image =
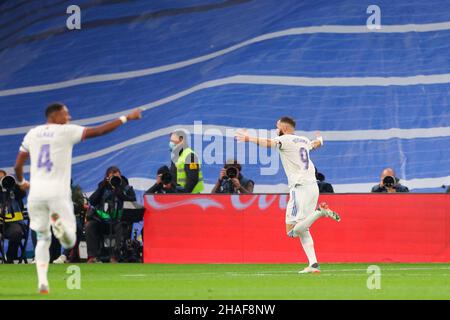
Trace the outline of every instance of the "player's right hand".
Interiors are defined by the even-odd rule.
[[[137,120],[142,118],[142,113],[143,109],[139,108],[137,108],[127,115],[127,120]]]

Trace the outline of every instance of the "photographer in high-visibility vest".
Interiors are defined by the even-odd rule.
[[[171,152],[171,166],[170,171],[173,183],[182,187],[186,193],[200,193],[204,190],[203,177],[201,169],[201,164],[198,157],[192,149],[188,146],[186,133],[181,130],[177,130],[170,135],[170,140],[169,145]]]
[[[6,253],[7,263],[14,263],[14,260],[18,259],[18,251],[20,244],[20,242],[24,235],[26,227],[23,220],[24,219],[23,215],[24,207],[23,200],[26,196],[26,192],[21,190],[12,176],[7,176],[7,174],[4,170],[0,170],[0,232],[4,232],[4,237],[9,240],[8,245],[8,249]]]

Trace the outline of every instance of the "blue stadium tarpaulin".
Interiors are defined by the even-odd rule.
[[[204,130],[214,133],[242,127],[273,131],[277,117],[289,115],[296,119],[299,132],[313,138],[315,130],[321,131],[325,140],[324,148],[312,154],[313,161],[338,192],[369,192],[384,167],[393,167],[405,185],[418,192],[443,192],[441,186],[450,182],[450,2],[413,0],[376,1],[381,10],[381,29],[372,31],[366,28],[367,8],[373,1],[357,0],[328,1],[268,0],[250,0],[78,1],[82,17],[80,30],[68,30],[66,26],[68,1],[22,1],[1,2],[0,11],[0,167],[11,172],[20,143],[29,128],[44,122],[44,109],[52,101],[62,101],[70,108],[75,124],[92,125],[120,116],[128,110],[141,106],[145,108],[143,121],[128,124],[108,136],[82,143],[74,148],[73,179],[87,191],[93,191],[108,166],[117,164],[140,192],[152,185],[158,167],[169,162],[168,134],[177,127],[193,128],[195,121],[201,121]],[[262,174],[261,168],[271,166],[258,158],[256,162],[245,158],[244,173],[256,182],[256,191],[282,192],[286,190],[286,178],[281,167],[269,175]],[[221,163],[203,165],[207,191],[216,182]],[[233,154],[217,148],[214,155],[223,162],[239,151],[240,146],[234,144],[232,133],[221,143],[236,146]],[[201,150],[199,144],[193,146],[203,155],[214,138],[204,134]],[[275,162],[276,150],[265,157]]]

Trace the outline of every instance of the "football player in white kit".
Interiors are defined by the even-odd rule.
[[[49,248],[51,241],[50,226],[54,234],[64,248],[69,249],[75,245],[76,239],[76,224],[71,197],[71,191],[70,187],[73,145],[85,140],[106,134],[114,130],[129,120],[136,120],[141,118],[141,110],[137,109],[125,116],[96,127],[89,128],[69,123],[71,117],[66,106],[61,103],[54,103],[47,107],[46,112],[47,123],[31,129],[24,138],[18,154],[15,166],[15,170],[18,183],[23,190],[30,188],[28,199],[28,209],[30,217],[30,226],[37,234],[37,243],[35,251],[35,259],[38,277],[38,286],[40,294],[47,294],[49,290],[47,276],[49,260]],[[23,174],[23,166],[28,158],[30,158],[30,184],[25,180]]]
[[[309,156],[309,151],[317,148],[323,145],[323,138],[318,134],[317,140],[311,141],[305,136],[295,136],[295,121],[289,117],[283,117],[276,123],[278,137],[272,139],[268,139],[249,136],[245,130],[237,131],[236,138],[238,141],[255,143],[261,146],[268,147],[275,147],[279,150],[282,163],[287,176],[290,193],[290,197],[286,210],[286,231],[288,236],[293,237],[299,237],[302,246],[309,260],[309,266],[298,273],[320,273],[320,268],[316,256],[314,248],[314,243],[311,235],[309,229],[316,220],[322,217],[329,217],[337,221],[341,221],[339,215],[331,210],[326,203],[321,203],[316,211],[319,191],[315,175],[315,168]]]

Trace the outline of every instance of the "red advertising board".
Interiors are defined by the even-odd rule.
[[[257,195],[180,195],[145,195],[146,211],[144,221],[144,262],[149,263],[295,263],[307,261],[298,238],[293,239],[286,236],[284,218],[288,196],[276,194]],[[321,195],[319,201],[327,201],[331,208],[341,215],[342,221],[338,223],[328,218],[321,218],[312,227],[310,231],[314,239],[318,261],[324,262],[450,262],[450,196],[445,194],[339,194],[334,195]]]

